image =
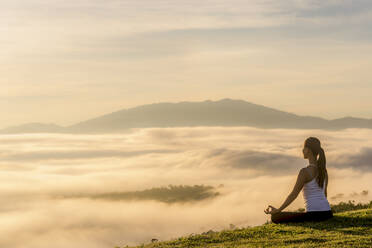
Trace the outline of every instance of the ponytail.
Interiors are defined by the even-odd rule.
[[[323,148],[319,147],[319,157],[317,161],[318,172],[317,181],[318,184],[320,188],[323,188],[324,182],[327,174],[326,165],[326,159],[325,154]]]
[[[309,148],[312,152],[314,156],[315,160],[318,156],[317,162],[318,172],[317,178],[316,180],[320,188],[323,188],[324,182],[327,176],[326,163],[326,159],[324,151],[322,147],[321,146],[319,139],[318,139],[314,137],[309,137],[305,142],[305,146]]]

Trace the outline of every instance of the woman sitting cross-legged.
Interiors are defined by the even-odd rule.
[[[271,221],[274,223],[299,222],[308,221],[322,221],[334,217],[327,198],[328,174],[326,168],[326,160],[324,151],[321,147],[320,142],[316,137],[310,137],[304,142],[303,154],[304,158],[309,160],[309,165],[306,167],[301,169],[298,175],[296,183],[292,191],[279,209],[269,205],[268,208],[263,211],[267,214],[271,214]],[[306,206],[306,212],[291,212],[281,211],[284,209],[295,200],[299,193],[303,188],[303,194]]]

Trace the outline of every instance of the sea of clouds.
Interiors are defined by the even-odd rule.
[[[352,200],[363,203],[372,200],[372,129],[349,129],[341,131],[270,129],[261,129],[246,127],[195,127],[191,128],[157,128],[133,129],[121,134],[97,135],[43,134],[0,135],[0,219],[0,247],[57,248],[74,248],[83,247],[96,248],[133,245],[150,242],[152,238],[163,240],[206,231],[228,229],[231,224],[242,227],[264,224],[270,218],[263,211],[269,204],[279,207],[293,188],[299,170],[308,165],[302,156],[303,141],[311,135],[319,138],[326,153],[329,177],[328,196],[330,203]],[[301,194],[286,210],[295,210],[305,205]]]

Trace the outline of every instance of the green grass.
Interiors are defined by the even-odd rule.
[[[245,247],[368,247],[372,247],[372,208],[341,212],[335,213],[333,218],[329,220],[321,222],[290,223],[284,224],[279,224],[267,223],[257,227],[237,228],[233,230],[225,230],[208,234],[198,234],[190,236],[186,236],[167,241],[144,244],[134,247],[153,248],[151,247],[166,248],[188,248],[194,247],[198,248],[205,247],[211,248],[230,247],[240,248]]]

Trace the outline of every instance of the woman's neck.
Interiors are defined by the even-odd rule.
[[[316,164],[316,160],[312,158],[309,158],[309,164],[317,165]]]

